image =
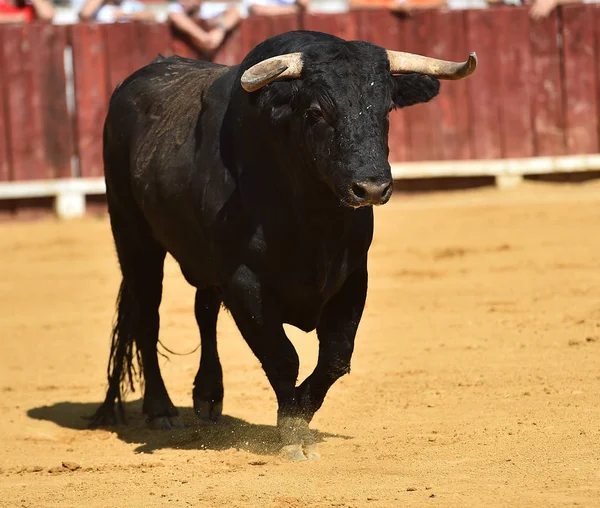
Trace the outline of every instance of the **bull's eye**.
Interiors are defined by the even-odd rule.
[[[307,119],[313,123],[315,123],[321,120],[324,120],[324,116],[323,112],[320,107],[314,106],[312,106],[306,110],[306,115]]]

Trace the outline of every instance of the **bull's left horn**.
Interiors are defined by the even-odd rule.
[[[477,64],[477,58],[474,52],[470,53],[467,61],[463,62],[455,62],[436,59],[415,54],[396,51],[387,50],[387,54],[390,64],[390,69],[391,73],[396,74],[413,72],[433,76],[439,79],[452,80],[459,80],[467,77],[475,71]]]
[[[302,60],[302,53],[291,53],[273,57],[262,61],[248,69],[244,73],[241,78],[241,84],[244,89],[249,92],[253,92],[270,83],[277,80],[289,78],[299,78],[301,74],[303,65]]]

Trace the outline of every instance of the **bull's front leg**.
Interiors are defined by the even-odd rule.
[[[279,303],[263,289],[255,274],[247,267],[239,266],[233,275],[231,284],[224,292],[224,300],[244,338],[261,363],[267,377],[276,395],[278,404],[277,423],[282,441],[282,453],[290,460],[305,460],[310,457],[306,452],[314,443],[307,421],[301,417],[300,410],[296,397],[296,382],[298,377],[299,359],[295,348],[284,332]]]
[[[317,328],[319,343],[319,353],[317,365],[314,370],[296,390],[296,396],[300,409],[301,418],[308,424],[322,404],[328,391],[338,378],[350,372],[350,366],[356,332],[363,313],[367,291],[367,268],[365,259],[365,264],[352,273],[338,293],[329,301],[322,314],[321,320]],[[310,458],[319,456],[314,445],[307,453]]]

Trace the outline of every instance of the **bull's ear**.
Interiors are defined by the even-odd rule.
[[[269,87],[265,87],[258,100],[258,104],[263,114],[267,115],[271,123],[275,125],[279,125],[284,122],[292,115],[294,98],[297,92],[297,85],[293,81],[271,83]]]
[[[440,84],[437,78],[425,75],[414,73],[393,76],[394,87],[392,100],[397,108],[401,108],[428,101],[435,97],[439,92]]]

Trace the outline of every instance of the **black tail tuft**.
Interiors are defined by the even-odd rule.
[[[108,370],[109,391],[113,389],[117,394],[117,399],[120,415],[124,416],[122,400],[122,394],[126,392],[128,388],[133,392],[135,391],[135,378],[139,377],[141,382],[142,364],[141,354],[135,346],[132,323],[133,312],[127,287],[124,280],[121,284],[117,301],[117,317],[112,331],[111,346]],[[136,370],[136,359],[138,368]]]
[[[108,368],[108,388],[105,400],[91,419],[90,426],[94,427],[113,424],[120,420],[125,422],[125,413],[123,405],[123,395],[129,389],[134,393],[136,377],[141,381],[142,365],[141,355],[135,344],[132,322],[134,309],[132,307],[129,292],[124,279],[121,284],[117,300],[117,314],[112,333],[110,354]],[[115,401],[117,404],[119,419],[115,412]]]

